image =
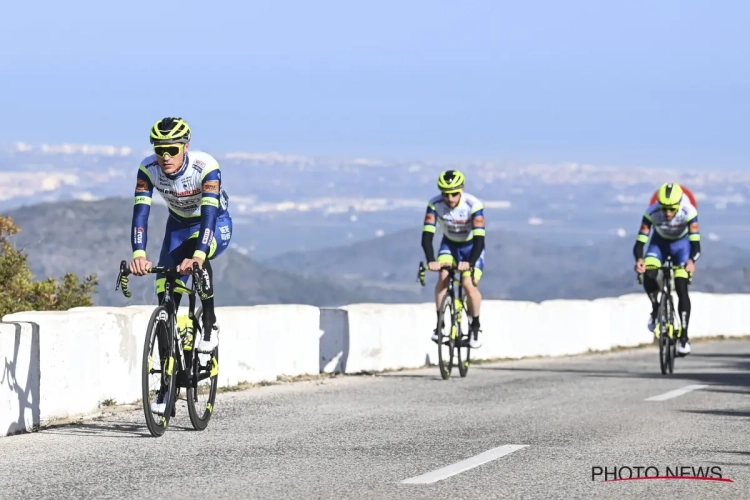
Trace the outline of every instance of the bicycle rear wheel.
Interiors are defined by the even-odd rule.
[[[173,335],[169,324],[170,316],[165,306],[158,306],[153,312],[148,324],[147,333],[145,337],[142,361],[142,401],[146,424],[152,436],[159,437],[165,433],[174,408],[176,396],[175,351]],[[162,415],[153,413],[151,409],[151,403],[156,400],[166,403],[166,407]],[[151,378],[153,374],[158,374],[153,384]],[[154,359],[157,360],[158,369],[154,368]],[[155,352],[154,345],[159,345]]]
[[[439,319],[437,323],[438,341],[438,361],[441,375],[444,380],[450,378],[453,362],[455,344],[457,333],[457,326],[455,323],[455,312],[453,300],[450,294],[446,293],[441,303]],[[450,327],[447,336],[444,330],[446,326]],[[446,361],[444,351],[446,346],[448,352]],[[450,315],[448,321],[446,321],[446,315]]]
[[[213,412],[218,386],[218,360],[219,356],[218,347],[210,354],[198,353],[194,348],[192,352],[192,379],[187,389],[187,407],[192,426],[197,430],[204,430],[207,426]],[[202,308],[198,307],[193,320],[194,334],[194,347],[202,335]],[[208,379],[208,384],[200,383]]]

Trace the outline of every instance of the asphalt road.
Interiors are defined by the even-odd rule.
[[[473,498],[697,498],[750,498],[750,342],[724,341],[694,344],[694,354],[678,360],[673,376],[661,376],[655,349],[560,359],[518,361],[472,367],[468,377],[441,381],[437,368],[370,376],[345,377],[262,388],[220,395],[210,427],[202,433],[191,430],[183,401],[164,438],[149,438],[140,410],[124,412],[98,420],[0,439],[0,497],[5,498],[259,498],[307,499],[320,498]],[[679,479],[603,482],[603,475],[592,481],[592,467],[627,467],[655,476],[675,472],[692,475],[690,467],[712,468],[730,482]]]

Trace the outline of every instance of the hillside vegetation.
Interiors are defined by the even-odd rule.
[[[156,304],[153,275],[132,278],[129,285],[134,297],[127,299],[114,289],[120,262],[131,259],[130,234],[132,201],[128,199],[108,199],[94,202],[76,201],[32,205],[9,212],[21,229],[14,242],[28,254],[31,271],[38,277],[58,277],[68,271],[82,275],[97,274],[99,281],[98,291],[92,299],[96,305]],[[270,269],[235,251],[231,247],[212,263],[215,277],[217,304],[221,306],[284,303],[310,304],[319,306],[340,305],[355,301],[367,301],[369,296],[355,288],[346,289],[324,278],[304,278],[286,271]],[[148,231],[148,258],[156,264],[168,213],[165,206],[153,204]],[[234,231],[242,231],[242,225],[235,225]]]

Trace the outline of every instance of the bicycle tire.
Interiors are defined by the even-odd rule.
[[[667,365],[668,361],[666,357],[667,356],[666,352],[668,348],[666,337],[665,333],[661,333],[659,339],[659,348],[660,368],[662,375],[667,375]]]
[[[148,323],[147,333],[145,337],[142,361],[142,405],[147,426],[151,436],[160,437],[165,433],[174,408],[176,392],[176,378],[174,352],[174,338],[168,323],[170,316],[166,307],[160,305],[155,308]],[[167,405],[164,413],[158,420],[151,411],[151,397],[149,383],[149,378],[152,373],[152,352],[159,328],[163,328],[163,336],[167,343],[167,357],[163,366],[159,354],[161,374],[161,386],[166,385]],[[172,368],[165,373],[164,369],[165,365]]]
[[[674,371],[674,363],[677,356],[676,349],[677,338],[676,337],[675,324],[674,303],[673,305],[671,294],[667,298],[667,303],[669,304],[668,311],[669,328],[668,331],[670,332],[668,348],[669,352],[669,359],[668,370],[671,375]]]
[[[449,293],[446,293],[442,300],[440,310],[441,313],[437,323],[438,341],[438,361],[441,377],[445,380],[450,378],[452,369],[455,345],[455,308],[453,299]],[[451,325],[451,333],[447,336],[444,335],[445,318],[446,310],[450,311]],[[449,351],[447,369],[446,364],[443,358],[443,348],[447,339]]]
[[[191,423],[194,429],[199,430],[204,430],[207,426],[213,413],[218,386],[218,366],[219,352],[218,345],[211,354],[209,361],[204,370],[200,370],[200,354],[195,349],[200,334],[202,336],[202,307],[199,307],[194,314],[193,324],[194,328],[194,335],[192,355],[191,358],[193,378],[187,388],[186,395],[188,412]],[[198,392],[196,391],[197,387],[192,384],[197,378],[199,383],[203,374],[208,374],[206,378],[210,378],[210,385],[208,391],[208,400],[202,410],[198,407],[197,402]]]
[[[659,340],[659,346],[660,368],[662,375],[666,375],[668,370],[669,362],[669,340],[667,332],[668,327],[666,321],[664,310],[666,306],[664,297],[659,306],[657,313],[657,322],[659,329],[658,342]]]
[[[458,313],[466,319],[466,330],[464,331],[461,326],[462,322],[458,320],[458,330],[457,357],[457,361],[460,377],[465,378],[468,373],[470,365],[470,358],[471,348],[469,344],[471,337],[471,322],[469,321],[471,317],[468,313],[465,301],[462,300],[462,312]],[[465,357],[463,354],[465,348]]]

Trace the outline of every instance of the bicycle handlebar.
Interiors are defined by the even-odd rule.
[[[671,258],[667,258],[667,260],[659,267],[654,270],[662,270],[663,272],[674,267],[671,263]],[[643,283],[643,273],[637,273],[637,279],[639,284]],[[692,273],[688,273],[688,285],[692,284]],[[684,269],[684,266],[680,266],[679,269]]]
[[[427,268],[421,260],[419,264],[418,280],[422,286],[425,286],[425,271],[429,270],[431,271],[428,267]],[[433,272],[438,272],[444,270],[448,270],[449,276],[456,273],[455,272],[459,270],[456,264],[443,264],[440,269]],[[470,275],[472,279],[472,283],[476,286],[476,281],[474,275],[475,267],[471,265],[470,270]]]
[[[132,297],[132,293],[128,289],[129,275],[133,274],[129,268],[127,263],[124,259],[120,264],[120,269],[115,288],[116,292],[121,286],[123,295],[128,298]],[[191,275],[193,279],[191,291],[201,294],[206,287],[204,281],[200,268],[197,262],[193,262],[193,266]],[[164,274],[167,278],[177,280],[182,278],[186,275],[180,273],[175,269],[162,266],[156,266],[148,269],[147,274]]]

